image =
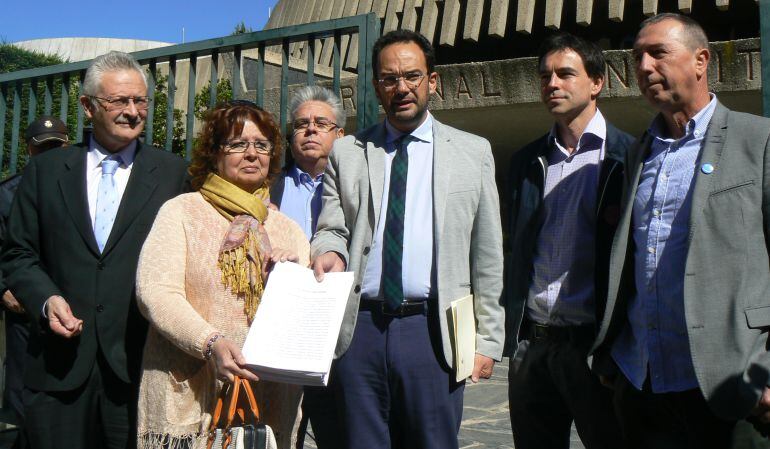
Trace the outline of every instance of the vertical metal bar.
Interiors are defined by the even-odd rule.
[[[256,99],[256,103],[259,107],[263,107],[264,103],[264,89],[265,67],[264,63],[265,53],[265,46],[264,42],[260,42],[258,49],[257,74]]]
[[[306,45],[307,67],[307,85],[311,85],[315,84],[314,68],[315,60],[315,40],[312,35],[308,37]]]
[[[16,173],[17,169],[18,148],[19,140],[19,132],[21,117],[21,101],[22,81],[16,81],[14,89],[13,106],[13,113],[11,135],[11,147],[9,161],[9,174],[12,175]]]
[[[241,96],[241,83],[240,85],[241,77],[241,47],[237,45],[233,52],[234,58],[234,64],[231,82],[232,85],[233,99],[239,99]]]
[[[333,43],[333,53],[332,57],[333,63],[333,91],[341,97],[340,90],[340,79],[341,75],[340,71],[341,63],[340,53],[341,37],[339,30],[335,30],[334,34]]]
[[[770,118],[770,0],[760,0],[759,4],[760,12],[760,37],[762,76],[763,108],[764,115]]]
[[[80,101],[77,105],[77,115],[76,138],[76,142],[82,142],[83,140],[84,114],[83,107]],[[78,78],[78,98],[84,95],[83,88],[83,81],[85,77],[85,71],[80,71]]]
[[[68,114],[69,106],[70,84],[70,78],[69,73],[64,73],[62,76],[62,85],[60,103],[60,108],[59,117],[68,127],[72,124],[67,123]]]
[[[52,106],[53,102],[53,76],[48,76],[45,81],[44,96],[44,115],[51,115]]]
[[[217,50],[213,50],[211,56],[210,73],[209,96],[210,96],[209,101],[208,108],[212,109],[216,106],[218,98],[218,56],[219,54]]]
[[[185,157],[188,161],[191,159],[193,146],[193,136],[195,117],[194,113],[195,105],[195,95],[197,68],[197,55],[192,53],[189,59],[187,103],[186,129],[185,144]]]
[[[155,58],[149,62],[149,69],[147,75],[147,95],[152,100],[146,116],[145,135],[144,143],[150,145],[155,145],[153,134],[155,110],[155,90],[157,70],[156,62]]]
[[[176,86],[175,82],[176,62],[176,57],[172,55],[169,59],[169,64],[167,86],[167,100],[166,123],[165,151],[172,151],[174,124],[174,102]]]
[[[33,78],[30,81],[28,91],[28,112],[27,123],[28,125],[34,121],[37,117],[37,108],[38,104],[37,97],[37,80]]]
[[[1,84],[0,87],[0,172],[2,172],[5,149],[4,145],[5,143],[5,128],[7,108],[6,98],[7,92],[6,84]]]
[[[281,74],[280,97],[280,127],[281,133],[286,133],[288,119],[287,115],[288,101],[288,85],[289,65],[290,43],[288,37],[284,37],[282,43],[282,67]],[[284,152],[282,156],[281,165],[284,166],[286,162],[286,152]]]
[[[371,81],[374,77],[370,54],[375,40],[379,37],[379,31],[380,23],[375,14],[370,14],[363,18],[359,26],[358,44],[359,49],[358,54],[358,59],[359,74],[357,82],[357,129],[361,130],[376,123],[378,116],[378,102],[374,93]]]

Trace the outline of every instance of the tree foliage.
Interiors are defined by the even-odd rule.
[[[0,43],[0,73],[7,73],[15,71],[65,63],[59,56],[53,55],[46,55],[36,52],[30,51],[8,44]]]

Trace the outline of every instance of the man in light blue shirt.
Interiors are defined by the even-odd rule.
[[[271,187],[271,202],[301,226],[308,239],[312,239],[321,207],[322,181],[329,154],[336,139],[343,136],[346,117],[346,113],[338,96],[329,89],[318,86],[305,86],[295,93],[290,104],[290,117],[292,125],[292,133],[289,139],[291,157],[282,174]]]
[[[738,420],[751,419],[765,432],[770,421],[770,345],[767,332],[770,327],[770,260],[768,205],[770,201],[770,120],[729,110],[709,91],[708,68],[711,55],[707,36],[696,21],[677,14],[661,14],[643,21],[633,47],[639,91],[659,113],[627,158],[622,211],[610,257],[607,305],[593,350],[593,368],[614,391],[615,410],[630,448],[730,448]]]
[[[290,118],[292,126],[292,133],[289,139],[291,158],[281,175],[271,187],[271,201],[284,213],[300,225],[309,241],[314,234],[321,207],[321,198],[323,187],[323,175],[331,149],[335,140],[343,136],[346,117],[344,108],[338,96],[329,89],[315,85],[302,87],[294,95],[290,103]],[[335,449],[340,447],[340,434],[332,388],[333,379],[328,388],[320,387],[304,387],[303,416],[298,438],[303,441],[308,421],[311,423],[315,445],[320,449]]]

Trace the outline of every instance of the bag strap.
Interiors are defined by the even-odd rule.
[[[260,422],[260,418],[258,406],[252,389],[249,381],[238,376],[235,376],[232,384],[226,385],[217,400],[209,429],[209,439],[207,448],[211,449],[213,443],[217,428],[221,427],[226,434],[223,443],[223,447],[227,447],[230,442],[229,430],[232,426],[237,415],[241,423],[247,424],[247,410],[256,423]],[[241,390],[243,391],[249,408],[247,409],[239,405],[240,400],[243,396],[240,395]],[[228,405],[224,423],[222,423],[223,413],[225,401]]]
[[[243,390],[245,391],[249,406],[255,423],[260,423],[260,415],[256,399],[251,386],[250,382],[246,379],[241,379]]]

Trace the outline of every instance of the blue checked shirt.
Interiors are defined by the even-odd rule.
[[[606,121],[598,110],[584,130],[572,155],[558,142],[556,130],[552,129],[549,139],[552,148],[547,156],[548,163],[543,202],[543,223],[539,232],[533,262],[533,273],[528,297],[526,313],[529,319],[541,324],[561,326],[589,324],[595,322],[594,303],[594,281],[596,206],[600,167],[604,154],[606,135]]]
[[[665,124],[659,115],[648,130],[652,138],[650,153],[644,162],[633,206],[633,229],[636,297],[632,298],[628,307],[628,323],[613,346],[611,354],[621,370],[635,387],[641,390],[649,372],[651,389],[655,393],[686,391],[698,387],[691,356],[685,316],[683,287],[688,245],[689,223],[691,209],[693,180],[707,129],[716,105],[716,97],[712,95],[711,102],[688,121],[684,137],[676,140],[665,136]]]
[[[319,174],[315,179],[294,165],[285,176],[284,189],[281,201],[280,211],[297,223],[303,230],[309,241],[315,232],[317,221],[321,208],[323,181],[323,174]]]

